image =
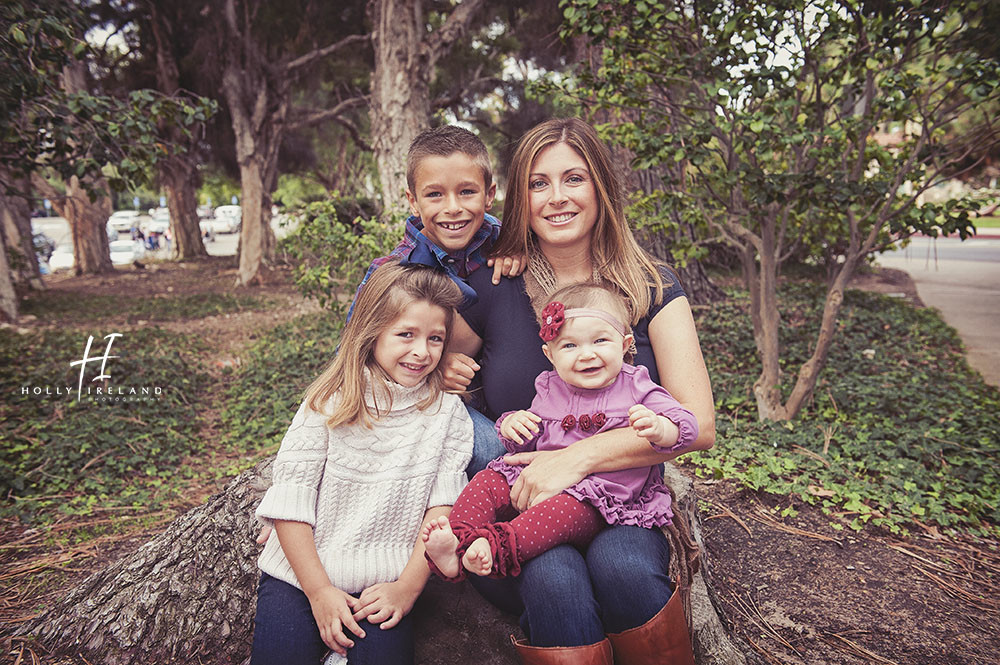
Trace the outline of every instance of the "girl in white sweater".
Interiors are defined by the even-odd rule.
[[[272,483],[255,514],[274,528],[258,561],[261,571],[251,664],[318,663],[329,649],[338,654],[326,662],[413,663],[413,628],[409,613],[430,575],[418,534],[423,521],[447,514],[466,482],[465,469],[472,455],[473,424],[458,396],[443,392],[439,362],[446,349],[455,309],[463,299],[458,288],[444,273],[420,266],[385,264],[376,271],[357,297],[353,316],[343,332],[339,352],[327,370],[313,383],[284,438],[274,464]]]

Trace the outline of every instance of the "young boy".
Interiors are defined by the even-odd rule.
[[[462,280],[485,263],[494,269],[493,283],[499,283],[500,275],[518,275],[523,264],[519,256],[486,260],[486,256],[499,236],[500,221],[485,212],[492,206],[496,190],[487,148],[476,135],[460,127],[447,125],[422,132],[411,144],[407,158],[407,197],[411,214],[406,223],[403,239],[389,255],[374,260],[358,288],[355,298],[376,268],[392,259],[399,259],[404,263],[417,263],[438,267],[446,271],[460,287],[468,305],[475,301],[475,292]],[[352,304],[348,319],[354,310]]]

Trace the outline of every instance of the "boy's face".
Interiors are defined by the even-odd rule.
[[[483,222],[485,213],[492,205],[496,190],[495,183],[486,188],[482,170],[471,157],[461,152],[456,152],[445,157],[434,155],[423,157],[414,172],[414,192],[408,189],[406,193],[412,215],[420,218],[424,226],[423,233],[433,242],[448,253],[460,252],[467,247]]]

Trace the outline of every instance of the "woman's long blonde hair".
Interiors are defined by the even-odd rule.
[[[654,260],[639,246],[625,217],[622,188],[616,175],[609,149],[587,122],[574,118],[557,118],[543,122],[527,132],[520,140],[508,168],[508,187],[500,236],[491,253],[492,257],[529,254],[533,241],[530,226],[529,177],[538,154],[551,145],[564,143],[573,149],[586,163],[595,186],[599,208],[591,245],[591,256],[598,274],[605,280],[622,290],[630,309],[631,325],[636,325],[652,306],[661,302],[665,284]]]
[[[374,356],[377,339],[402,313],[411,303],[426,302],[444,309],[446,317],[446,335],[442,358],[447,351],[450,340],[455,309],[462,301],[460,290],[444,272],[428,267],[416,265],[401,266],[394,262],[379,266],[357,296],[353,314],[342,335],[338,352],[333,361],[305,392],[305,399],[310,409],[322,413],[333,396],[337,396],[333,411],[327,422],[330,427],[359,422],[370,428],[380,416],[380,408],[391,409],[391,379],[377,363]],[[426,378],[431,393],[417,405],[424,410],[437,401],[443,389],[442,370],[440,364]],[[365,402],[366,384],[363,373],[367,367],[371,378],[371,393],[376,397],[373,408]]]

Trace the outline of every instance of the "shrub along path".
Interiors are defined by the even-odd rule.
[[[757,424],[749,389],[756,375],[752,341],[738,293],[729,302],[697,311],[719,409],[719,443],[712,452],[687,459],[680,468],[698,477],[710,574],[732,628],[766,663],[993,663],[1000,646],[994,627],[999,614],[1000,558],[997,541],[998,394],[968,372],[953,333],[932,314],[888,298],[852,293],[831,362],[808,412],[791,426]],[[232,293],[233,271],[227,261],[215,260],[99,278],[56,277],[50,292],[30,299],[27,310],[37,317],[16,330],[0,330],[4,475],[0,522],[0,621],[10,624],[36,611],[49,597],[138,544],[187,507],[217,489],[221,480],[275,450],[301,390],[326,362],[336,344],[338,323],[284,284]],[[121,330],[122,371],[178,389],[177,400],[152,405],[93,405],[9,399],[10,391],[26,381],[75,382],[68,355],[79,356],[87,334],[102,335]],[[816,299],[815,288],[792,284],[798,296],[785,316],[787,345],[804,353]],[[865,278],[868,291],[916,293],[897,273]],[[22,643],[4,644],[16,658]]]

